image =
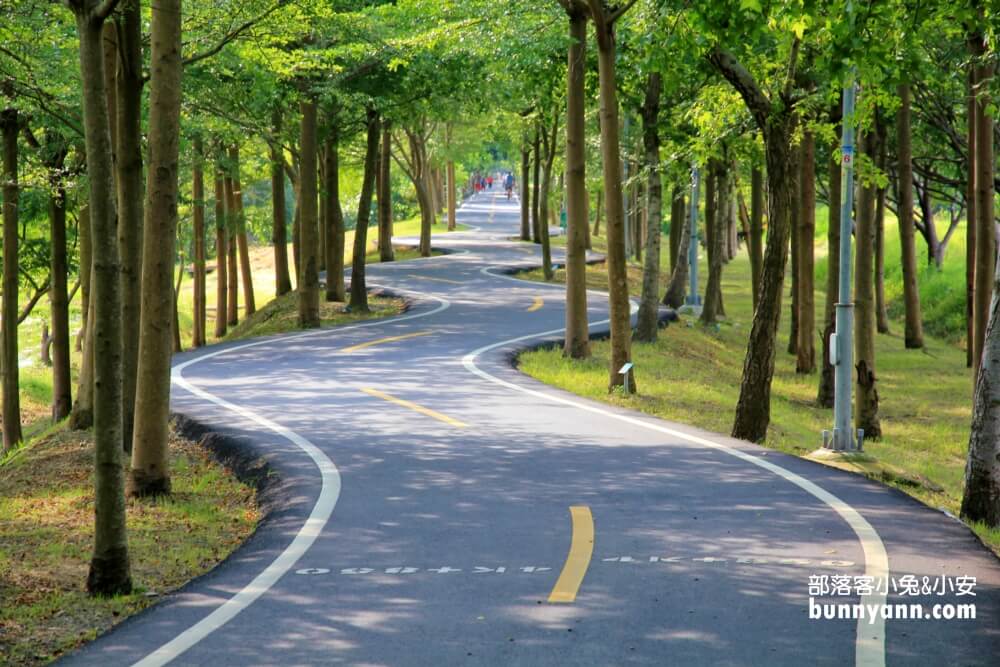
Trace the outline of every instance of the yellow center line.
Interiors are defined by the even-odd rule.
[[[382,338],[344,348],[340,352],[345,353],[349,353],[376,345],[408,339],[432,334],[434,331],[423,331],[402,335]]]
[[[443,422],[452,426],[463,428],[468,426],[467,424],[431,409],[422,406],[407,400],[398,398],[378,390],[371,388],[360,388],[364,393],[410,409]]]
[[[527,312],[534,312],[542,308],[544,304],[544,300],[540,297],[535,297],[532,305],[527,308]]]
[[[423,276],[411,273],[409,277],[421,280],[426,280],[435,281],[459,285],[464,284],[460,281],[442,278],[427,276]]]
[[[594,542],[594,528],[593,517],[588,506],[571,506],[570,510],[572,522],[572,535],[570,548],[564,567],[549,596],[548,603],[569,603],[574,601],[587,571],[592,557]]]

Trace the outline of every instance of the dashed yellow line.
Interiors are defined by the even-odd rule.
[[[460,285],[465,284],[460,281],[442,278],[427,276],[423,276],[415,274],[411,274],[409,277],[421,280],[427,280],[447,283]]]
[[[407,400],[398,398],[384,392],[371,388],[360,388],[364,393],[410,409],[443,422],[452,426],[463,428],[467,427],[467,424],[436,411],[422,406]]]
[[[590,563],[592,557],[594,542],[594,528],[593,517],[588,506],[571,506],[570,511],[572,522],[572,535],[570,549],[564,567],[549,596],[548,603],[569,603],[574,602]]]
[[[535,297],[531,306],[527,308],[527,312],[534,312],[542,308],[544,304],[543,298],[539,297]]]
[[[423,331],[402,335],[382,338],[344,348],[340,352],[345,353],[349,353],[380,344],[399,341],[422,336],[430,335],[434,331]]]

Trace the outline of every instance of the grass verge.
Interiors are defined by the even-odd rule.
[[[520,355],[520,370],[542,381],[592,399],[626,407],[720,433],[731,432],[752,316],[749,260],[743,252],[723,269],[723,292],[727,319],[717,327],[705,328],[690,316],[662,331],[656,344],[633,343],[633,356],[639,393],[631,397],[606,392],[609,345],[607,341],[592,342],[593,358],[581,362],[564,359],[559,349],[543,349]],[[964,471],[971,420],[972,381],[963,349],[945,340],[927,336],[924,350],[904,350],[901,321],[893,320],[890,334],[876,336],[877,371],[883,439],[865,444],[866,455],[837,465],[896,487],[927,504],[958,515],[964,481]],[[765,446],[804,457],[821,447],[821,430],[831,428],[833,411],[816,406],[818,374],[796,375],[794,357],[786,353],[789,333],[788,316],[790,301],[786,299],[778,340],[772,392],[771,419]],[[607,272],[603,265],[588,266],[587,286],[607,290]],[[1000,550],[1000,532],[976,524],[971,528],[995,550]],[[630,293],[636,296],[641,290],[641,266],[630,262],[628,273]],[[816,291],[817,317],[822,318],[824,293]],[[527,279],[542,280],[541,270],[521,274]],[[595,250],[602,251],[603,237],[595,240]],[[559,270],[555,279],[564,282],[566,273]],[[708,273],[702,256],[700,266],[703,276]],[[664,256],[660,266],[670,265]]]
[[[201,447],[171,431],[170,447],[173,493],[169,499],[129,501],[127,515],[134,593],[107,599],[89,597],[84,589],[93,540],[93,442],[90,434],[57,427],[11,455],[0,467],[0,586],[0,664],[41,665],[108,630],[128,616],[154,603],[161,595],[212,569],[251,534],[259,520],[253,489],[241,483]]]

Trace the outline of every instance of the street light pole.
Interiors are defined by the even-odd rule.
[[[830,341],[831,362],[835,367],[834,425],[832,440],[824,433],[824,446],[837,451],[860,451],[863,436],[855,437],[852,414],[854,307],[851,290],[852,276],[852,247],[855,139],[854,120],[856,87],[855,82],[855,72],[852,68],[848,81],[843,90],[842,137],[841,161],[842,179],[839,261],[839,290],[836,314],[835,332]]]
[[[701,306],[701,300],[698,294],[698,229],[697,224],[698,214],[700,173],[696,164],[692,169],[692,185],[689,222],[690,226],[690,241],[688,251],[690,278],[690,290],[685,302],[689,306]]]

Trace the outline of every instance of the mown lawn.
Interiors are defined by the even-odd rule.
[[[657,343],[632,345],[639,394],[631,397],[607,393],[608,342],[593,342],[593,358],[582,362],[566,360],[556,348],[531,352],[520,356],[520,369],[540,380],[590,398],[629,407],[667,419],[727,434],[732,428],[752,314],[749,259],[743,251],[723,269],[723,293],[727,318],[719,327],[705,328],[691,315],[662,330]],[[878,386],[883,439],[864,444],[868,455],[847,465],[851,468],[892,484],[932,506],[957,514],[960,503],[971,417],[972,380],[962,347],[939,338],[927,337],[925,350],[906,350],[903,345],[901,320],[893,320],[890,334],[877,336],[876,345]],[[765,446],[804,456],[821,447],[821,430],[832,428],[832,411],[815,405],[819,374],[796,375],[794,357],[787,353],[789,299],[785,301],[772,390],[771,422]],[[607,276],[603,265],[588,267],[588,286],[606,290]],[[629,270],[630,293],[637,296],[641,289],[641,266],[631,263]],[[977,526],[973,528],[995,548],[1000,548],[1000,533]],[[821,318],[824,299],[821,281],[816,294],[817,318]],[[817,254],[825,255],[825,242],[817,240]],[[708,276],[704,257],[700,258],[701,277]],[[541,281],[540,270],[523,275]],[[896,233],[894,222],[886,231],[887,238]],[[563,282],[565,273],[559,270],[555,280]],[[603,239],[596,239],[595,248],[600,251]],[[662,266],[669,266],[665,251]]]
[[[230,472],[211,459],[203,448],[171,432],[170,453],[173,493],[169,499],[129,501],[127,518],[134,593],[113,598],[91,598],[84,590],[93,541],[93,442],[90,434],[57,427],[11,455],[0,467],[0,603],[0,665],[40,665],[94,637],[157,600],[159,596],[210,570],[250,535],[259,520],[253,489],[239,482]]]

